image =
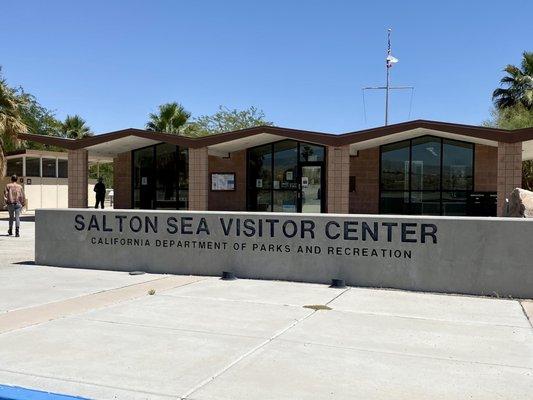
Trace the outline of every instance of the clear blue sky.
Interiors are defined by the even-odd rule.
[[[143,127],[148,113],[164,102],[179,101],[196,116],[215,112],[220,104],[235,109],[253,105],[263,109],[269,119],[279,126],[338,133],[383,125],[384,93],[367,93],[365,122],[361,92],[363,86],[383,84],[385,79],[386,28],[393,27],[393,54],[401,61],[392,68],[392,83],[416,86],[410,117],[478,125],[490,116],[492,92],[502,75],[501,69],[508,63],[518,64],[523,50],[533,50],[532,31],[533,0],[516,0],[509,2],[487,0],[465,1],[360,1],[311,0],[139,1],[79,1],[3,0],[0,30],[0,64],[10,85],[21,85],[61,118],[76,113],[84,117],[95,132],[100,133],[130,127]],[[391,100],[391,123],[409,120],[410,94],[393,93]]]

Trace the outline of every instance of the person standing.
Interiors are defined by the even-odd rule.
[[[25,199],[24,192],[22,186],[17,183],[17,179],[18,179],[16,175],[11,175],[11,183],[7,184],[4,193],[4,200],[6,204],[9,214],[9,224],[8,235],[12,235],[13,222],[15,221],[15,225],[16,231],[15,236],[18,237],[20,236],[20,213],[22,208],[25,204]]]
[[[94,188],[94,192],[96,193],[96,203],[95,208],[98,209],[98,205],[100,204],[101,205],[101,209],[104,209],[104,201],[106,192],[106,188],[102,177],[99,177],[97,182]]]

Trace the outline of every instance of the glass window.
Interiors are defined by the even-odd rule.
[[[320,161],[324,161],[324,146],[318,146],[306,143],[300,143],[300,161],[309,162]]]
[[[133,165],[133,198],[134,208],[147,209],[188,209],[188,149],[184,149],[174,145],[164,143],[132,151]]]
[[[176,145],[165,144],[155,146],[156,153],[155,156],[155,174],[156,208],[161,209],[177,209],[177,186],[178,180],[176,179],[177,175],[177,159],[178,155]]]
[[[28,157],[26,159],[26,176],[31,177],[40,177],[40,158],[36,158]]]
[[[255,197],[255,205],[254,210],[257,211],[264,211],[268,212],[272,211],[271,202],[272,202],[271,193],[272,195],[271,190],[257,190]]]
[[[68,178],[68,160],[66,159],[58,159],[58,177],[61,178]]]
[[[441,140],[431,137],[423,137],[412,140],[411,161],[411,190],[440,190]]]
[[[381,193],[381,202],[380,206],[381,210],[381,213],[388,214],[409,214],[409,192],[394,191],[390,192],[386,191]]]
[[[54,158],[43,158],[42,161],[42,176],[45,177],[51,177],[55,178],[56,176],[56,159]]]
[[[297,143],[292,141],[282,141],[274,144],[274,165],[273,188],[274,189],[296,190],[298,188],[297,175],[298,156],[297,149]]]
[[[251,186],[260,189],[270,189],[272,186],[272,145],[267,145],[257,148],[251,149],[249,155],[249,169],[251,178]]]
[[[247,207],[250,211],[297,212],[303,208],[303,204],[313,204],[315,212],[320,212],[322,204],[321,195],[321,179],[325,152],[323,147],[291,140],[285,140],[254,148],[248,150]],[[307,188],[309,192],[314,190],[312,198],[305,199],[306,193]],[[307,168],[306,176],[300,176],[303,168]],[[315,175],[310,175],[308,171],[315,171]],[[303,163],[315,163],[307,166]],[[297,196],[301,193],[301,197]]]
[[[153,179],[154,147],[150,147],[141,149],[133,152],[133,160],[134,164],[133,179],[134,203],[134,208],[149,209],[153,208],[153,192],[152,187],[154,186]]]
[[[189,167],[188,154],[188,149],[180,149],[178,153],[178,162],[179,188],[182,189],[188,189],[188,171]]]
[[[473,190],[473,156],[474,146],[470,143],[466,143],[444,139],[443,144],[443,190]]]
[[[289,190],[274,190],[273,199],[273,212],[297,212],[297,191]]]
[[[10,177],[10,176],[14,175],[21,176],[23,175],[23,157],[19,158],[8,159],[6,163],[6,176]]]
[[[441,215],[440,192],[415,192],[411,192],[411,197],[410,214],[421,215]]]
[[[429,215],[468,215],[467,201],[473,188],[473,144],[427,136],[383,146],[381,150],[381,213],[393,213]],[[405,166],[410,164],[410,174]]]
[[[409,175],[409,141],[405,141],[382,146],[381,163],[381,186],[383,190],[409,190],[408,173]]]
[[[463,216],[468,215],[467,210],[467,200],[470,195],[466,192],[442,192],[442,215]]]

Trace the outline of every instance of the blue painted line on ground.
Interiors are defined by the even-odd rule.
[[[0,385],[0,400],[89,400],[89,399],[81,397],[65,395],[41,391],[23,388],[14,386]]]

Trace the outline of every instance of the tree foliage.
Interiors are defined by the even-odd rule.
[[[22,118],[22,109],[26,103],[26,98],[22,95],[19,90],[9,87],[0,70],[0,176],[4,175],[5,162],[4,157],[4,151],[16,146],[18,140],[17,135],[21,132],[25,132],[27,128]]]
[[[503,88],[498,88],[493,91],[493,100],[497,109],[501,109],[515,106],[519,104],[531,110],[533,106],[533,52],[524,52],[522,56],[521,66],[507,65],[504,71],[508,74],[500,80],[501,85],[506,86]]]
[[[183,133],[191,115],[182,105],[176,102],[159,105],[159,113],[149,113],[149,120],[146,124],[146,129],[151,131],[178,134],[183,134]]]
[[[81,139],[92,135],[91,130],[87,125],[86,121],[78,115],[72,115],[74,116],[67,115],[66,119],[60,125],[60,129],[62,136],[71,139]]]
[[[267,120],[263,111],[253,106],[243,110],[234,109],[230,109],[221,105],[218,111],[212,115],[204,115],[197,118],[188,126],[187,133],[190,136],[203,136],[234,131],[260,126],[270,126],[274,124]]]
[[[484,123],[485,126],[497,127],[499,128],[512,130],[533,127],[533,109],[529,109],[522,104],[518,104],[513,106],[499,109],[495,108],[492,112],[492,118]],[[529,190],[533,190],[533,161],[528,160],[522,162],[522,188]]]

